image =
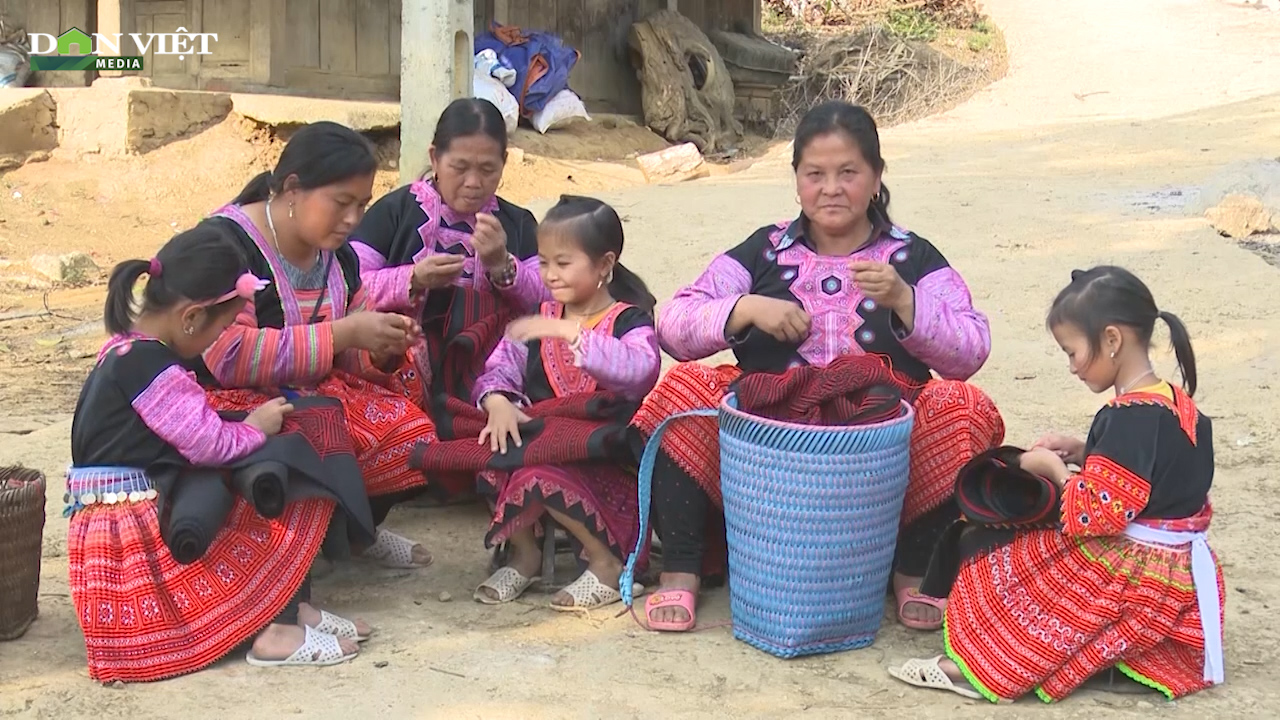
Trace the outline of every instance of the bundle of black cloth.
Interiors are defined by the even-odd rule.
[[[349,557],[351,543],[373,544],[376,530],[361,473],[339,399],[315,396],[293,399],[294,411],[286,416],[282,429],[255,452],[216,469],[167,464],[147,469],[158,492],[161,535],[176,561],[185,565],[201,559],[231,511],[237,493],[265,518],[278,518],[290,502],[312,497],[327,497],[339,505],[323,546],[325,556],[335,560]],[[245,413],[234,414],[222,413],[225,419],[242,420]]]
[[[163,470],[154,473],[152,479],[159,491],[161,536],[174,559],[180,564],[188,564],[198,561],[205,553],[233,507],[234,497],[228,488],[222,470],[206,468],[168,466]]]
[[[954,495],[962,516],[944,532],[935,547],[920,592],[931,597],[943,598],[947,597],[963,562],[968,558],[1010,542],[1018,530],[1059,528],[1062,489],[1051,481],[1022,469],[1018,463],[1025,450],[1011,446],[1001,446],[975,456],[957,474]]]

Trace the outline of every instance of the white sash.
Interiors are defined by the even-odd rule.
[[[1216,567],[1207,540],[1206,534],[1202,532],[1177,532],[1158,529],[1134,523],[1127,526],[1124,532],[1126,536],[1135,541],[1173,546],[1190,545],[1192,575],[1198,603],[1204,640],[1204,681],[1220,685],[1224,680],[1223,637],[1221,619],[1221,599],[1218,592]]]

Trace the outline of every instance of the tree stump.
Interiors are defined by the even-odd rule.
[[[632,61],[642,88],[642,104],[646,124],[655,132],[675,143],[692,142],[704,155],[735,148],[743,135],[742,126],[734,116],[735,98],[733,83],[717,49],[699,28],[679,13],[663,9],[632,25],[629,37]]]

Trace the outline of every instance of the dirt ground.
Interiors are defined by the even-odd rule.
[[[1274,318],[1277,268],[1182,211],[1141,200],[1174,188],[1194,189],[1228,164],[1277,154],[1280,133],[1280,14],[1210,0],[1079,0],[1069,3],[987,0],[987,8],[1010,42],[1010,75],[953,111],[884,132],[895,219],[934,241],[965,276],[992,323],[996,350],[977,379],[1003,409],[1013,443],[1052,429],[1083,433],[1100,402],[1075,380],[1043,327],[1043,312],[1072,269],[1108,261],[1132,267],[1150,283],[1160,304],[1190,325],[1200,362],[1200,407],[1214,418],[1218,460],[1212,540],[1227,576],[1227,685],[1171,705],[1152,697],[1080,693],[1055,707],[1028,700],[1006,709],[898,685],[884,673],[888,664],[941,651],[939,635],[909,632],[888,619],[872,649],[784,662],[737,642],[724,627],[677,637],[649,635],[612,611],[581,618],[549,612],[539,594],[498,610],[473,604],[469,592],[485,575],[481,514],[474,508],[398,508],[388,524],[434,549],[436,566],[417,574],[342,566],[315,584],[319,603],[364,618],[380,629],[355,662],[326,670],[261,672],[233,657],[206,672],[157,684],[102,689],[89,680],[67,589],[60,478],[68,459],[68,413],[98,338],[97,320],[86,311],[97,289],[51,293],[48,307],[79,318],[44,317],[0,323],[1,464],[20,462],[42,469],[51,480],[39,620],[22,640],[0,644],[0,715],[19,717],[348,717],[358,714],[413,718],[870,717],[909,712],[921,718],[1272,717],[1280,695],[1272,668],[1280,658],[1280,625],[1271,613],[1279,587],[1272,548],[1280,538],[1280,488],[1274,479],[1280,447],[1277,325]],[[674,187],[652,187],[607,166],[536,160],[507,175],[505,194],[542,212],[552,178],[562,174],[615,202],[627,222],[629,263],[665,298],[719,252],[761,225],[796,212],[786,152],[778,151],[741,173]],[[188,225],[239,188],[246,158],[172,145],[105,184],[76,183],[89,169],[38,163],[1,177],[0,220],[16,202],[38,204],[46,213],[37,238],[50,253],[92,247],[101,263],[147,254],[177,226]],[[719,589],[706,596],[699,618],[705,625],[728,619],[728,593]],[[0,314],[41,307],[39,292],[0,296]],[[50,357],[58,357],[61,379],[30,381]],[[15,241],[8,221],[0,223],[0,244]],[[242,142],[234,152],[259,152]]]

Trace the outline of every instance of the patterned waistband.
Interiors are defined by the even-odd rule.
[[[127,502],[155,501],[157,493],[145,471],[135,467],[93,467],[70,467],[67,472],[67,491],[63,499],[66,504],[63,515],[68,518],[76,511],[95,505],[112,505]]]

